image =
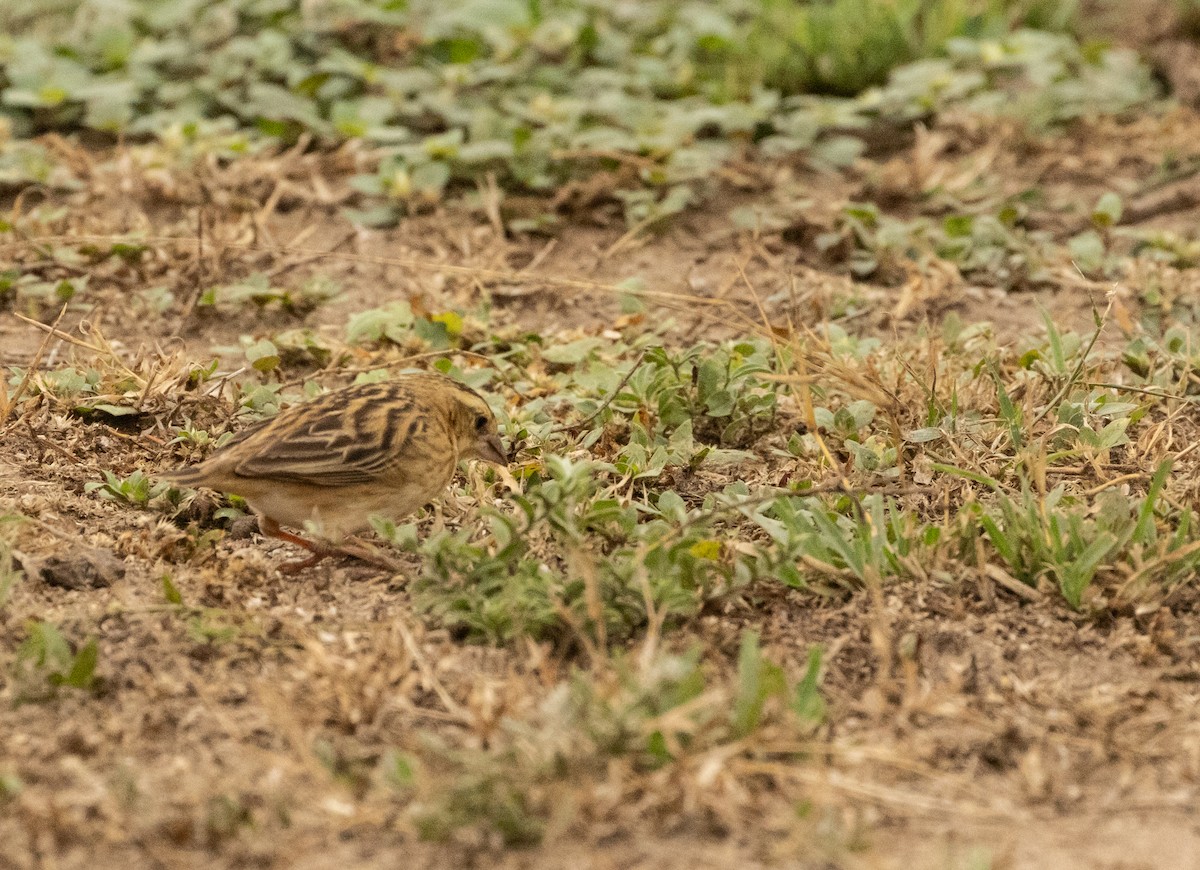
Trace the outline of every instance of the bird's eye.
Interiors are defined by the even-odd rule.
[[[474,424],[477,432],[481,432],[485,431],[488,425],[489,421],[487,416],[481,414],[476,417]]]

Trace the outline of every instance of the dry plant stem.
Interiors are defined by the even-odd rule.
[[[328,250],[312,254],[286,262],[267,272],[267,278],[274,279],[289,271],[322,259],[334,253],[356,238],[359,230],[352,230],[333,244]]]
[[[44,356],[50,341],[55,335],[58,326],[67,311],[67,306],[65,302],[58,315],[54,321],[26,370],[15,392],[8,400],[0,416],[0,436],[6,432],[8,419],[26,390],[34,373]]]
[[[1095,346],[1111,313],[1115,298],[1110,298],[1104,313],[1099,318],[1100,323],[1084,348],[1074,369],[1060,389],[1033,419],[1028,427],[1031,431],[1053,409],[1057,407],[1070,391],[1080,380],[1086,367],[1087,361],[1091,352]]]
[[[61,340],[101,355],[107,355],[109,351],[83,341],[66,332],[17,312],[12,313],[20,320]]]
[[[612,403],[620,392],[627,384],[637,370],[644,363],[646,358],[644,354],[643,355],[611,392],[607,399],[593,413],[583,420],[574,424],[558,427],[552,430],[550,434],[555,434],[566,431],[578,431],[584,429]]]

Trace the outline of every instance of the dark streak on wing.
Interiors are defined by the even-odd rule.
[[[255,450],[232,469],[237,476],[336,487],[369,483],[399,464],[410,443],[408,436],[413,430],[412,425],[405,427],[405,437],[396,443],[396,429],[403,425],[403,417],[413,411],[413,395],[402,383],[392,382],[350,388],[284,412],[247,438],[245,446]]]

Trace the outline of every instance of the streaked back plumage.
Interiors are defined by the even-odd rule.
[[[492,413],[485,400],[469,387],[438,373],[407,374],[388,382],[354,385],[330,392],[311,401],[290,407],[245,431],[200,465],[171,471],[162,476],[179,483],[220,488],[248,477],[331,487],[355,486],[390,476],[407,462],[419,461],[450,448],[451,466],[460,458],[461,417]]]

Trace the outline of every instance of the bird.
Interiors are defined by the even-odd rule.
[[[349,535],[367,528],[372,514],[398,519],[423,507],[447,487],[461,459],[473,458],[506,466],[507,456],[493,411],[482,395],[455,379],[433,372],[402,374],[388,381],[351,385],[322,394],[311,401],[287,407],[272,418],[250,427],[200,464],[159,474],[168,482],[194,488],[200,486],[241,496],[257,517],[261,532],[309,550],[310,557],[278,566],[282,573],[293,574],[339,552],[366,558],[363,552],[338,545]],[[283,528],[316,528],[319,540],[310,540]]]

